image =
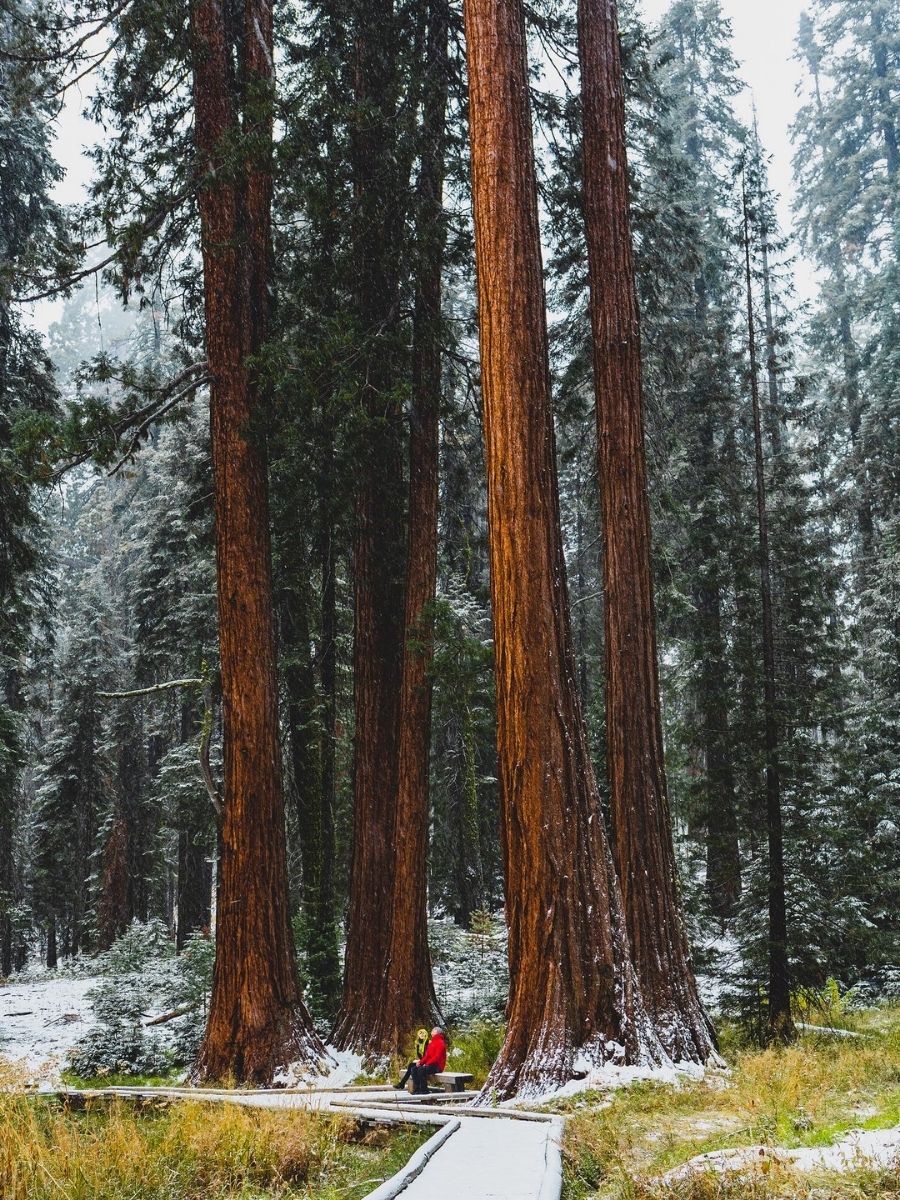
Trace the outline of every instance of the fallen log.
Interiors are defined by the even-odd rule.
[[[145,1027],[149,1027],[163,1024],[180,1016],[185,1015],[193,1011],[198,1007],[197,1003],[190,1003],[178,1007],[170,1011],[155,1017],[145,1022]]]

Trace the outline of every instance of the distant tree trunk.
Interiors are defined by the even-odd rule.
[[[399,1050],[417,1024],[431,1025],[440,1017],[432,977],[427,918],[427,863],[429,818],[433,640],[437,569],[439,428],[441,393],[441,296],[445,235],[442,199],[448,75],[448,14],[445,0],[431,0],[428,6],[424,109],[421,133],[422,157],[417,193],[417,284],[414,310],[407,558],[396,831],[396,867],[393,880],[392,923],[382,1016],[383,1040]]]
[[[769,964],[769,1033],[774,1040],[785,1041],[794,1036],[790,1002],[790,984],[788,960],[782,812],[780,788],[774,629],[765,477],[758,382],[755,319],[753,309],[749,214],[745,174],[742,178],[746,294],[750,383],[754,437],[761,596],[764,685],[764,705],[768,854]]]
[[[287,721],[289,730],[301,860],[304,929],[303,948],[306,954],[311,1002],[316,1012],[327,1011],[335,1003],[334,986],[339,980],[339,964],[331,899],[334,846],[333,823],[330,816],[330,805],[323,796],[323,755],[325,740],[321,726],[320,699],[316,689],[315,669],[310,650],[310,635],[304,579],[296,578],[294,590],[284,589],[280,601],[283,642],[292,649],[284,670],[287,699]],[[306,570],[301,559],[300,570]]]
[[[885,40],[882,14],[876,7],[871,15],[873,59],[881,121],[881,129],[885,150],[885,158],[888,179],[893,185],[900,167],[900,149],[895,125],[891,117],[895,110],[895,102],[889,76],[890,69],[888,57],[888,47]]]
[[[644,438],[639,319],[630,228],[623,81],[615,0],[578,0],[578,33],[582,83],[584,202],[588,252],[602,524],[606,674],[606,737],[613,844],[634,960],[644,1000],[663,1045],[673,1059],[705,1062],[714,1048],[711,1027],[699,999],[680,907],[663,754]]]
[[[399,305],[397,258],[401,227],[396,181],[397,34],[392,0],[357,1],[354,36],[356,96],[351,144],[356,214],[357,309],[360,334],[367,339],[361,405],[366,418],[364,437],[360,439],[354,547],[354,816],[343,996],[331,1039],[336,1046],[380,1053],[395,1048],[384,1039],[381,1023],[390,950],[393,880],[396,868],[396,813],[403,650],[403,582],[404,558],[402,416],[394,375]]]
[[[128,899],[128,826],[120,810],[114,820],[103,851],[101,893],[98,908],[98,944],[100,949],[108,949],[120,934],[124,932],[129,922]]]
[[[222,857],[217,904],[216,959],[208,1025],[196,1067],[197,1078],[267,1084],[281,1065],[296,1061],[315,1062],[323,1051],[301,998],[290,925],[278,717],[266,457],[258,425],[264,403],[259,380],[247,361],[261,350],[267,335],[269,305],[271,173],[272,12],[268,0],[243,0],[241,29],[232,28],[231,10],[214,0],[195,0],[191,11],[195,134],[202,180],[199,195],[209,373],[225,764],[221,839]],[[232,77],[232,56],[236,49],[240,59],[240,82]],[[244,138],[244,161],[235,161],[235,144]]]
[[[455,921],[469,928],[473,913],[485,905],[484,873],[481,848],[477,763],[476,730],[471,696],[467,694],[460,699],[463,707],[458,736],[458,750],[461,760],[461,772],[456,803],[453,809],[453,849],[456,880],[454,889],[455,905],[452,911]]]
[[[179,951],[185,947],[190,934],[210,928],[211,870],[207,855],[208,851],[206,830],[192,830],[184,827],[178,834],[177,907],[176,947]]]
[[[612,1044],[620,1044],[625,1062],[644,1061],[660,1049],[641,1005],[629,952],[619,890],[605,833],[577,690],[561,532],[523,13],[521,0],[466,0],[464,9],[469,78],[470,124],[496,673],[499,765],[511,984],[506,1040],[486,1082],[484,1095],[505,1097],[562,1083],[569,1078],[576,1053],[596,1063],[609,1059]]]
[[[777,336],[774,320],[768,243],[764,232],[762,244],[762,257],[764,292],[764,308],[766,328],[766,366],[769,396],[769,405],[767,426],[771,442],[773,455],[779,456],[782,450],[780,390],[778,381]]]
[[[212,880],[210,857],[212,846],[211,830],[213,810],[207,793],[205,789],[196,792],[179,812],[177,873],[171,895],[177,905],[176,944],[177,951],[183,949],[191,933],[210,929]],[[194,699],[186,695],[182,701],[180,719],[180,741],[182,745],[193,742],[199,737],[199,719]]]
[[[15,876],[13,836],[16,813],[16,806],[13,796],[5,796],[0,804],[0,977],[6,978],[11,974],[13,966],[13,925],[11,911],[14,901]]]
[[[705,771],[703,794],[706,831],[706,890],[712,912],[722,921],[734,915],[741,893],[742,875],[738,830],[736,790],[728,710],[724,689],[725,653],[722,631],[721,598],[718,580],[710,574],[713,552],[710,548],[705,556],[704,572],[694,592],[695,607],[703,638],[697,693]]]
[[[48,921],[47,930],[46,964],[48,969],[52,970],[57,967],[58,959],[57,948],[56,925],[55,918],[51,916]]]

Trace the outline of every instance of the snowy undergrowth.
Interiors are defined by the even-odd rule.
[[[73,1048],[94,1026],[94,1014],[89,995],[98,982],[95,977],[71,978],[45,975],[37,980],[15,977],[0,989],[0,1058],[12,1065],[23,1082],[32,1086],[51,1085],[58,1080]]]
[[[435,990],[445,1019],[450,1027],[461,1030],[484,1022],[495,1023],[503,1020],[509,984],[506,928],[501,914],[475,913],[471,929],[465,929],[450,919],[432,919],[429,923],[429,943],[432,955]]]
[[[552,1107],[570,1114],[566,1138],[566,1200],[596,1197],[606,1200],[657,1196],[680,1200],[705,1200],[714,1197],[801,1197],[816,1186],[811,1173],[791,1188],[782,1182],[801,1166],[808,1172],[851,1167],[857,1191],[821,1190],[817,1198],[887,1196],[895,1193],[866,1190],[883,1176],[900,1120],[900,1008],[885,1007],[858,1014],[855,1020],[866,1037],[853,1040],[811,1033],[786,1050],[736,1050],[728,1054],[730,1073],[710,1072],[703,1080],[682,1076],[677,1082],[641,1081],[621,1090],[599,1089],[557,1101]],[[681,1170],[691,1160],[714,1153],[713,1164],[752,1165],[753,1179],[732,1191],[731,1177],[700,1160],[694,1170]],[[843,1154],[842,1147],[880,1146],[884,1154],[863,1166],[858,1155]],[[799,1152],[797,1160],[777,1162],[777,1154],[758,1155],[760,1145],[771,1151]],[[852,1130],[861,1130],[864,1138],[846,1141]],[[836,1146],[832,1154],[818,1152]]]
[[[67,1070],[70,1078],[91,1079],[125,1075],[162,1076],[191,1062],[205,1024],[214,950],[210,939],[196,935],[176,957],[166,928],[160,921],[143,924],[134,922],[109,950],[90,959],[80,958],[55,972],[22,972],[0,987],[0,1057],[19,1066],[19,1074],[29,1085],[54,1087]],[[177,1009],[179,1015],[159,1027],[146,1026],[151,1018]]]

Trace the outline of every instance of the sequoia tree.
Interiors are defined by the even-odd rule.
[[[412,394],[405,618],[395,842],[397,857],[391,910],[392,926],[381,1018],[385,1039],[399,1048],[415,1024],[432,1024],[438,1013],[432,978],[427,922],[427,864],[431,735],[433,632],[437,569],[439,424],[442,363],[440,329],[442,272],[445,235],[442,201],[448,74],[448,14],[446,0],[431,0],[428,6],[421,159],[417,191],[417,274],[413,326]]]
[[[395,816],[399,762],[400,693],[402,684],[404,551],[402,415],[396,377],[399,300],[398,248],[402,231],[401,208],[397,190],[398,23],[392,0],[371,5],[355,0],[353,33],[355,93],[351,127],[351,154],[354,189],[354,224],[352,233],[357,266],[354,297],[359,336],[363,339],[359,405],[364,418],[359,439],[353,563],[354,605],[354,704],[355,712],[352,853],[343,996],[331,1039],[339,1047],[379,1051],[395,1048],[385,1042],[381,1026],[391,930],[390,910],[395,869]]]
[[[587,1062],[646,1060],[661,1051],[639,997],[616,876],[606,836],[576,683],[560,515],[522,0],[466,0],[464,11],[469,78],[470,128],[495,651],[501,815],[511,987],[506,1040],[485,1084],[485,1094],[507,1096],[561,1083],[569,1078],[576,1056]]]
[[[615,0],[578,0],[578,32],[582,87],[584,210],[588,255],[602,529],[606,674],[606,740],[614,850],[634,961],[646,1006],[666,1051],[676,1060],[705,1061],[713,1049],[711,1027],[700,1002],[680,909],[663,755],[643,419],[640,330],[630,226],[625,130],[624,88]]]
[[[264,406],[263,383],[252,360],[261,350],[267,337],[271,256],[271,189],[273,57],[272,14],[270,0],[245,0],[235,15],[215,0],[195,0],[191,12],[195,137],[200,177],[199,204],[203,264],[216,534],[217,580],[225,760],[215,968],[208,1024],[195,1073],[210,1081],[229,1075],[241,1082],[269,1084],[277,1067],[296,1060],[315,1062],[323,1051],[301,998],[290,923],[277,700],[274,616],[265,448],[257,425]]]

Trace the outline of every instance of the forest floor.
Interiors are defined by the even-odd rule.
[[[759,1051],[741,1043],[733,1030],[723,1029],[723,1053],[729,1067],[705,1073],[661,1071],[641,1080],[621,1071],[569,1086],[540,1106],[543,1117],[565,1118],[563,1200],[867,1200],[900,1197],[900,1005],[887,1005],[851,1014],[832,1033],[805,1024],[800,1040],[788,1049]],[[404,1200],[438,1200],[464,1194],[480,1200],[535,1200],[545,1178],[553,1196],[552,1146],[559,1125],[523,1121],[504,1108],[487,1118],[467,1115],[457,1102],[445,1108],[461,1125],[404,1194]],[[16,981],[0,990],[0,1083],[4,1083],[4,1061],[17,1060],[15,1080],[31,1089],[52,1090],[73,1079],[62,1071],[67,1051],[94,1023],[88,993],[93,979]],[[389,1092],[307,1092],[296,1091],[218,1096],[268,1108],[350,1105],[357,1110],[373,1104],[428,1120]],[[409,1155],[425,1135],[419,1127],[407,1143],[400,1138],[381,1148],[345,1148],[338,1156],[347,1166],[346,1197],[361,1196],[404,1160],[395,1145]],[[484,1019],[453,1038],[453,1069],[472,1071],[479,1086],[502,1042],[502,1026]],[[331,1196],[323,1186],[306,1193],[295,1178],[290,1185],[275,1172],[256,1190],[204,1191],[203,1196]],[[359,1086],[359,1061],[348,1055],[318,1087]],[[76,1114],[57,1117],[96,1139],[104,1129],[99,1118],[88,1128]],[[352,1163],[372,1163],[368,1188],[356,1192]],[[119,1080],[107,1075],[101,1083],[167,1084],[173,1099],[172,1080]],[[189,1200],[202,1193],[187,1189],[158,1195]],[[265,1145],[277,1144],[277,1134],[263,1133]],[[81,1191],[52,1192],[79,1200]]]
[[[825,1200],[900,1197],[900,1007],[889,1006],[854,1014],[851,1029],[822,1033],[807,1025],[797,1043],[785,1049],[754,1050],[734,1044],[726,1033],[723,1051],[729,1068],[699,1078],[683,1077],[675,1083],[640,1081],[625,1089],[591,1091],[558,1100],[548,1108],[566,1115],[564,1200],[764,1200],[779,1198]]]
[[[94,1024],[93,1009],[87,994],[97,982],[96,977],[70,978],[61,975],[37,980],[13,980],[0,988],[0,1058],[13,1062],[35,1083],[45,1082],[49,1085],[57,1082],[70,1052]]]

